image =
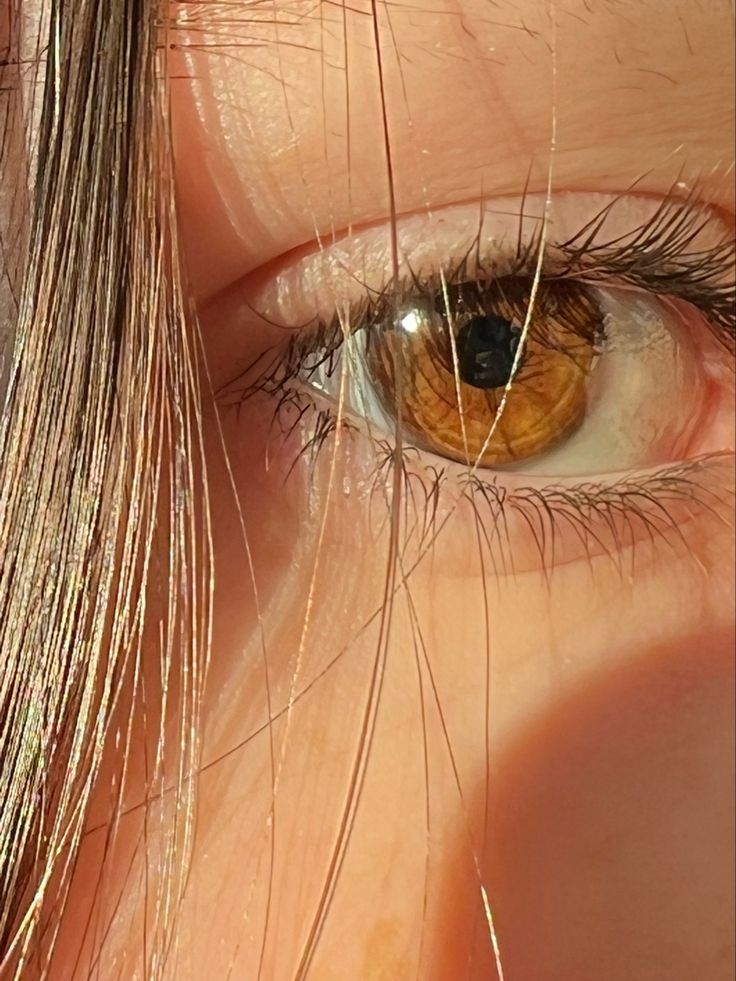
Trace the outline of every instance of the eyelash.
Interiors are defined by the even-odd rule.
[[[697,190],[684,199],[667,196],[646,224],[617,240],[595,244],[612,205],[607,206],[568,241],[547,244],[548,258],[541,274],[545,283],[566,280],[626,287],[682,300],[702,311],[716,339],[730,355],[736,348],[736,281],[728,279],[736,261],[735,242],[727,239],[704,251],[691,247],[713,218],[711,212],[697,201]],[[562,486],[504,488],[495,476],[489,480],[473,474],[460,492],[472,505],[489,548],[488,526],[503,553],[492,557],[493,564],[513,565],[513,554],[506,555],[503,539],[509,511],[515,511],[527,526],[545,569],[555,563],[549,549],[562,525],[576,534],[585,550],[601,544],[600,531],[610,536],[614,554],[624,545],[624,536],[633,544],[635,522],[651,540],[678,529],[671,507],[683,501],[713,510],[721,501],[699,481],[718,457],[671,465],[656,472],[608,483],[588,481]],[[250,367],[224,388],[227,403],[239,405],[259,392],[276,398],[273,421],[289,417],[280,429],[288,437],[311,408],[315,414],[312,432],[297,454],[313,463],[339,423],[334,411],[320,408],[303,386],[319,370],[329,375],[335,370],[346,330],[344,319],[337,315],[305,325],[278,350],[263,352]],[[478,290],[494,282],[480,258],[478,235],[472,249],[443,278],[436,273],[421,279],[412,274],[351,306],[347,318],[351,334],[372,329],[417,288],[434,290],[472,281]],[[405,509],[412,503],[416,512],[413,518],[405,511],[405,537],[425,541],[434,523],[446,470],[426,466],[422,477],[408,467],[402,460]],[[538,231],[523,245],[524,217],[522,204],[516,252],[497,277],[531,277],[540,244]],[[379,450],[371,495],[384,484],[395,456],[388,441],[374,440]],[[342,428],[357,429],[349,419],[339,419]]]
[[[612,205],[600,212],[571,239],[547,247],[554,256],[554,265],[542,271],[545,282],[573,279],[593,284],[610,283],[683,300],[702,311],[719,342],[732,354],[736,348],[736,281],[726,281],[736,262],[736,248],[733,240],[726,240],[705,251],[687,251],[689,247],[712,219],[711,213],[697,202],[694,191],[686,200],[666,198],[648,222],[619,241],[592,245]],[[239,398],[246,399],[257,391],[278,395],[296,378],[308,379],[328,361],[327,374],[334,370],[334,359],[345,338],[344,320],[336,314],[328,321],[319,321],[301,328],[267,368],[260,364],[257,377],[238,391]],[[443,283],[436,273],[421,280],[406,276],[392,289],[391,283],[373,296],[369,295],[347,313],[351,335],[371,328],[407,296],[415,293],[419,284],[423,289],[439,290]],[[539,233],[533,234],[528,245],[522,245],[523,221],[522,214],[516,252],[502,273],[504,277],[531,275],[539,246]],[[445,285],[452,286],[484,273],[483,261],[476,257],[473,274],[468,272],[470,252],[444,275]],[[254,365],[238,378],[249,376]]]

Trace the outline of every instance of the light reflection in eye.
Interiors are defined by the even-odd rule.
[[[585,412],[587,379],[594,360],[594,339],[599,330],[600,314],[587,289],[565,282],[551,284],[538,293],[535,313],[511,388],[506,392],[529,299],[530,281],[514,277],[485,282],[468,282],[422,291],[422,301],[399,320],[402,329],[407,318],[414,329],[407,335],[376,323],[366,328],[365,357],[369,383],[389,418],[400,410],[407,436],[419,446],[460,462],[475,463],[485,467],[516,463],[542,453],[577,428]],[[396,406],[398,372],[402,371],[401,406]]]
[[[410,311],[402,316],[400,320],[400,324],[404,331],[408,333],[414,333],[418,332],[422,324],[422,312],[416,309]]]

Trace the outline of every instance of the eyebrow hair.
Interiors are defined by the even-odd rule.
[[[187,18],[178,25],[176,14],[170,20],[170,27],[196,30],[206,33],[216,31],[222,35],[215,39],[190,43],[176,40],[171,43],[172,48],[191,48],[212,53],[267,46],[277,43],[281,49],[309,50],[310,46],[301,40],[293,41],[284,36],[267,38],[250,32],[264,27],[301,28],[312,19],[320,24],[340,22],[345,15],[369,18],[375,17],[375,8],[366,2],[363,9],[357,6],[358,0],[275,0],[265,9],[249,0],[211,0],[197,6],[205,9],[194,19],[191,15],[192,0],[174,0],[173,6],[187,12]],[[433,6],[430,0],[422,0],[417,4],[401,0],[377,0],[379,10],[459,18],[527,36],[549,46],[545,31],[529,26],[524,8],[526,2],[530,13],[548,12],[558,25],[566,21],[593,25],[597,16],[610,15],[621,24],[631,27],[644,9],[658,8],[679,23],[685,47],[690,56],[698,56],[686,24],[688,6],[678,7],[673,18],[671,5],[678,0],[493,0],[493,7],[501,16],[479,18],[464,9],[451,9],[442,3]],[[648,67],[631,69],[664,79],[673,85],[678,84],[675,77]],[[335,13],[336,21],[325,20],[322,13],[326,10]],[[237,33],[230,37],[223,36],[228,28],[237,28]],[[508,10],[509,20],[503,19],[504,6]],[[736,0],[732,0],[730,6],[733,13]],[[311,48],[316,54],[320,49],[318,45]],[[617,42],[614,38],[612,47],[617,51]],[[462,8],[463,0],[457,0],[458,7]]]

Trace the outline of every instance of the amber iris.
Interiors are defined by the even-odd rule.
[[[589,375],[594,364],[596,339],[602,334],[602,316],[591,292],[584,285],[560,280],[540,283],[523,346],[518,350],[531,296],[531,281],[524,277],[506,277],[489,283],[468,281],[434,293],[417,291],[416,297],[408,297],[388,327],[371,331],[367,348],[368,368],[385,410],[393,417],[400,413],[403,430],[417,445],[456,460],[486,467],[511,464],[541,454],[568,437],[580,424],[585,415]],[[518,352],[518,362],[502,413],[498,413]]]

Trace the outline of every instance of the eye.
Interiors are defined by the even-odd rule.
[[[254,307],[270,325],[302,326],[255,364],[246,389],[278,394],[280,402],[310,397],[333,417],[364,425],[372,435],[388,440],[400,430],[403,445],[471,467],[557,477],[602,475],[665,464],[728,448],[733,426],[724,424],[734,383],[728,353],[733,337],[732,240],[706,209],[688,202],[614,201],[595,211],[602,196],[571,196],[562,197],[555,214],[556,241],[549,241],[539,277],[536,270],[538,220],[524,230],[535,202],[525,201],[520,225],[514,229],[511,209],[498,202],[491,218],[498,231],[481,244],[484,229],[469,224],[464,206],[432,224],[412,217],[397,232],[402,259],[389,287],[380,278],[391,265],[381,230],[372,229],[298,261],[269,281]],[[587,213],[575,234],[566,235],[577,215]]]
[[[324,359],[306,372],[312,386],[336,401],[342,371],[349,373],[348,410],[364,418],[371,427],[390,436],[400,414],[403,438],[418,448],[472,466],[552,472],[559,476],[616,471],[665,462],[684,455],[709,406],[709,394],[701,348],[710,336],[703,317],[661,298],[622,288],[604,288],[563,280],[542,281],[534,293],[531,277],[512,276],[490,281],[474,280],[453,284],[412,284],[397,301],[376,304],[367,321],[341,344],[339,355]]]

